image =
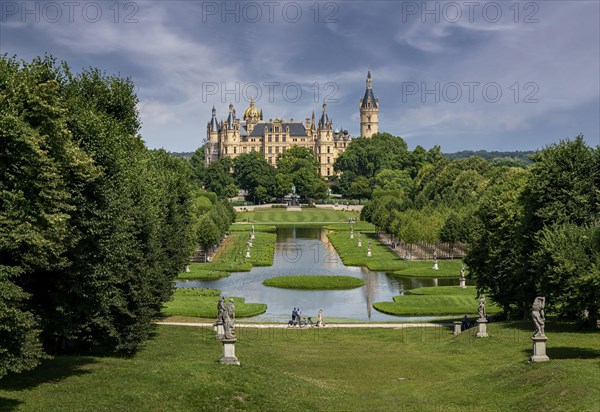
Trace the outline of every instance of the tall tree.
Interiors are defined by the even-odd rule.
[[[174,279],[185,263],[196,239],[192,231],[195,219],[190,166],[185,160],[173,158],[164,151],[148,151],[137,132],[140,126],[133,83],[127,79],[105,75],[95,68],[73,75],[66,65],[58,67],[52,58],[36,59],[31,63],[18,62],[4,57],[0,61],[0,119],[3,144],[0,148],[0,256],[4,269],[13,274],[9,280],[16,288],[2,280],[8,287],[0,291],[0,301],[8,302],[26,318],[28,313],[38,320],[45,348],[53,352],[72,350],[82,351],[133,352],[150,334],[153,319],[160,313],[162,303],[171,296]],[[30,322],[24,321],[23,326],[33,330]]]
[[[382,169],[403,169],[409,165],[409,154],[406,144],[402,138],[385,133],[374,134],[370,139],[356,139],[351,142],[346,150],[336,160],[334,164],[334,170],[343,172],[352,171],[355,175],[370,178],[374,176]]]
[[[241,154],[233,160],[234,176],[240,188],[248,191],[251,196],[260,197],[261,201],[265,201],[269,193],[274,196],[274,189],[276,171],[265,159],[261,152],[252,152]],[[263,188],[259,196],[256,191],[259,186]]]

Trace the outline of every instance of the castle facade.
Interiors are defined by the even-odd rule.
[[[242,119],[237,118],[233,104],[229,104],[229,113],[227,119],[217,121],[216,110],[213,106],[211,119],[208,123],[205,150],[205,161],[207,165],[225,156],[234,158],[243,153],[261,152],[270,165],[276,166],[277,155],[294,145],[311,149],[320,165],[321,176],[330,176],[334,174],[333,163],[344,151],[352,139],[347,130],[334,129],[332,119],[327,115],[327,103],[323,103],[321,117],[316,122],[314,110],[310,118],[306,117],[305,122],[277,118],[264,121],[262,110],[256,107],[252,98],[249,106],[244,112]],[[364,96],[360,101],[360,124],[361,136],[367,138],[378,132],[378,118],[379,104],[373,93],[370,70],[366,82],[366,90]]]

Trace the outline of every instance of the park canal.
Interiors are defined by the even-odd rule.
[[[410,277],[396,277],[391,274],[371,271],[364,267],[355,267],[345,266],[327,237],[327,230],[320,228],[296,227],[278,227],[273,266],[266,267],[255,267],[249,272],[234,272],[229,277],[211,281],[182,280],[177,282],[177,287],[197,287],[219,289],[227,296],[235,296],[244,297],[247,302],[267,303],[267,312],[252,320],[284,322],[291,318],[292,307],[299,307],[305,316],[316,316],[319,309],[323,309],[326,318],[341,318],[362,321],[380,321],[427,320],[431,317],[404,317],[392,316],[381,313],[372,308],[372,303],[380,301],[391,301],[394,296],[401,295],[407,290],[420,287],[458,285],[458,279]],[[285,275],[345,275],[364,279],[365,286],[348,290],[296,290],[267,287],[262,284],[265,279]]]

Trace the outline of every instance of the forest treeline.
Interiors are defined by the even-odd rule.
[[[223,205],[215,199],[207,205],[191,179],[192,171],[188,161],[176,158],[163,150],[148,150],[139,135],[140,123],[133,83],[128,79],[107,75],[94,68],[74,75],[66,64],[58,64],[52,57],[36,58],[30,64],[3,55],[0,59],[0,376],[34,367],[47,354],[71,352],[131,353],[141,346],[152,330],[152,321],[159,316],[163,303],[172,296],[175,278],[187,263],[198,241],[200,219],[218,214],[221,229],[231,223],[232,213],[222,213]]]
[[[409,155],[393,152],[394,147],[403,147],[403,142],[392,143],[389,137],[376,136],[372,139],[363,141],[361,151],[378,153],[376,162],[371,163],[373,170],[361,169],[351,160],[357,155],[354,144],[338,159],[342,182],[346,173],[362,177],[372,189],[371,200],[362,210],[361,217],[387,232],[408,243],[463,242],[468,245],[465,261],[471,278],[476,281],[479,292],[487,294],[502,307],[507,316],[526,313],[536,296],[546,296],[552,312],[593,324],[598,319],[600,304],[600,147],[590,148],[581,136],[545,147],[531,156],[532,165],[527,168],[496,164],[479,157],[471,157],[452,161],[445,157],[423,155],[424,160],[416,170],[398,160]]]

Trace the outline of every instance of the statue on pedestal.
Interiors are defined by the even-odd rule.
[[[532,336],[545,336],[544,328],[545,324],[545,315],[544,311],[545,305],[545,297],[536,297],[533,303],[531,312],[532,316],[536,330],[535,334]]]
[[[224,323],[225,300],[225,296],[221,296],[221,298],[218,302],[217,307],[218,312],[217,317],[217,323]]]
[[[466,288],[466,284],[465,269],[464,264],[461,268],[460,273],[460,283],[459,287],[462,288]]]
[[[235,307],[233,303],[233,298],[230,298],[225,308],[224,312],[224,339],[235,339],[235,333],[234,329],[235,325]]]
[[[478,308],[478,314],[480,319],[484,319],[487,318],[485,307],[486,302],[485,295],[481,295],[481,296]]]

